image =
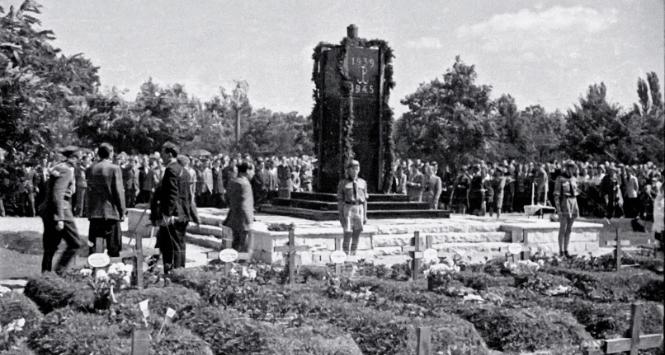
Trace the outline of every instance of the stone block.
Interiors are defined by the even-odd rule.
[[[222,240],[213,236],[209,236],[187,233],[186,234],[186,242],[196,245],[208,248],[215,250],[222,250]]]

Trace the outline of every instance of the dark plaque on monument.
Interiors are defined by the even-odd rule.
[[[347,30],[347,36],[340,45],[320,44],[315,50],[314,79],[316,86],[315,95],[316,103],[312,116],[319,168],[315,180],[318,192],[336,192],[337,183],[343,176],[345,163],[351,159],[359,160],[361,167],[360,176],[366,180],[371,193],[385,192],[387,179],[392,163],[392,112],[387,106],[389,91],[393,84],[391,77],[386,77],[386,73],[392,74],[391,53],[386,43],[379,40],[368,41],[357,37],[357,28],[352,24]]]

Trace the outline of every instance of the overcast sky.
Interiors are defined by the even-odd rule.
[[[655,71],[663,83],[664,51],[664,0],[538,1],[528,0],[404,1],[366,0],[344,1],[272,0],[253,1],[191,0],[43,0],[42,26],[55,30],[55,44],[69,54],[82,52],[100,67],[102,87],[116,86],[129,91],[129,98],[133,98],[140,84],[150,77],[160,84],[182,83],[188,92],[205,100],[218,93],[220,85],[230,89],[233,80],[247,80],[250,86],[249,95],[253,106],[309,114],[312,106],[312,50],[319,41],[338,43],[345,35],[346,26],[352,23],[358,25],[360,37],[386,39],[393,48],[396,86],[391,97],[391,105],[399,114],[407,109],[398,102],[420,84],[443,74],[459,53],[464,62],[476,65],[479,83],[492,85],[494,99],[503,93],[513,94],[519,107],[540,103],[549,110],[571,108],[590,84],[605,81],[611,101],[628,107],[637,100],[635,81],[649,71]],[[0,0],[5,6],[18,0]]]

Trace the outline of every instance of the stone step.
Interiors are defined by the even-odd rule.
[[[200,235],[196,234],[186,233],[186,242],[195,245],[216,250],[221,250],[223,243],[221,239],[211,236]]]
[[[187,228],[187,232],[193,234],[208,236],[214,236],[220,238],[224,238],[224,233],[222,228],[215,226],[203,224],[197,225],[190,224]]]
[[[22,288],[26,286],[27,282],[27,280],[21,279],[7,279],[3,280],[0,280],[0,286],[3,286],[11,289]]]
[[[414,231],[418,231],[422,234],[464,233],[498,232],[500,224],[491,222],[483,223],[478,223],[464,222],[466,223],[429,224],[425,223],[421,224],[412,223],[399,225],[377,225],[376,228],[377,235],[390,234],[413,234]]]
[[[475,243],[498,242],[509,242],[510,238],[506,232],[474,232],[470,233],[458,232],[436,233],[421,233],[421,237],[424,238],[431,235],[433,244],[453,243],[464,242]],[[401,246],[407,246],[411,245],[413,237],[413,233],[406,233],[402,234],[381,234],[373,236],[373,241],[374,247]]]
[[[199,218],[200,222],[201,225],[205,225],[217,227],[222,226],[225,219],[225,217],[224,216],[220,216],[208,214],[199,214]]]

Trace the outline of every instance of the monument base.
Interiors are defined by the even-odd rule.
[[[320,221],[331,220],[339,220],[338,213],[337,195],[330,193],[317,193],[293,192],[290,198],[277,198],[273,200],[271,205],[264,205],[260,207],[260,211],[266,213]],[[429,204],[425,202],[415,202],[409,201],[407,195],[389,194],[370,194],[368,201],[368,219],[407,218],[446,218],[450,217],[450,211],[429,209]]]
[[[454,215],[449,218],[414,218],[370,219],[359,239],[357,257],[370,262],[385,264],[401,263],[409,259],[409,253],[403,250],[410,245],[415,231],[419,232],[422,238],[430,240],[433,248],[441,255],[451,257],[456,253],[463,253],[468,262],[475,263],[498,257],[505,257],[510,245],[519,244],[530,249],[532,253],[539,250],[551,255],[558,253],[558,236],[559,224],[548,220],[529,218],[521,214],[506,214],[500,219],[463,215]],[[335,249],[335,240],[344,236],[338,221],[320,221],[258,213],[252,232],[254,259],[273,264],[284,264],[284,254],[275,251],[276,247],[285,245],[288,241],[288,232],[284,226],[294,224],[295,245],[310,247],[305,251],[298,251],[301,264],[325,264],[330,262],[330,255]],[[222,246],[223,231],[219,228],[225,217],[227,210],[199,208],[201,226],[190,225],[186,242],[220,250]],[[576,221],[573,227],[569,251],[573,254],[598,254],[606,252],[599,247],[599,240],[604,228],[602,224]],[[129,218],[130,230],[136,225],[142,210],[130,209]],[[139,229],[138,234],[150,233],[147,226]]]

